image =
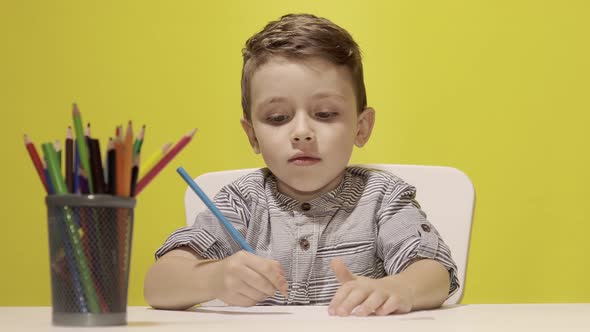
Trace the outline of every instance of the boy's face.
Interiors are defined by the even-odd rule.
[[[279,191],[299,201],[305,201],[319,196],[336,188],[341,180],[352,153],[353,145],[363,146],[369,138],[374,123],[374,110],[368,107],[358,116],[355,96],[350,73],[346,67],[338,66],[320,58],[314,58],[303,60],[291,60],[280,57],[274,57],[255,71],[251,79],[251,122],[242,118],[242,125],[255,152],[261,153],[266,164],[277,178]]]

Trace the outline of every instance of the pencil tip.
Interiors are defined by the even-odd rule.
[[[198,129],[196,128],[194,128],[189,134],[188,136],[192,137],[196,133]]]

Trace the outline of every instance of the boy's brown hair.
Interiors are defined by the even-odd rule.
[[[270,22],[259,32],[247,40],[245,47],[242,51],[243,59],[243,64],[241,85],[242,93],[242,106],[245,119],[250,120],[251,112],[250,87],[250,81],[255,70],[265,63],[273,56],[280,56],[295,59],[302,59],[317,56],[329,61],[336,65],[344,65],[350,70],[357,103],[357,112],[361,113],[367,106],[367,101],[364,83],[361,56],[358,45],[347,31],[327,19],[308,14],[289,14],[282,16],[279,20]]]

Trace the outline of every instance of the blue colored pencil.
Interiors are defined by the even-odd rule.
[[[241,248],[251,253],[255,253],[254,251],[244,239],[241,235],[231,224],[223,215],[221,212],[202,190],[194,181],[190,175],[182,168],[184,167],[178,167],[177,171],[180,175],[191,188],[222,224],[230,234],[235,241],[241,246]]]
[[[44,168],[43,168],[46,180],[47,188],[47,194],[54,194],[55,192],[52,185],[48,170],[45,163],[44,164]]]

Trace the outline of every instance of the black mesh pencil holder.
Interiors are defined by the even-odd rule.
[[[48,216],[48,225],[53,324],[58,325],[90,326],[111,325],[126,325],[127,296],[133,225],[133,214],[136,201],[132,198],[107,195],[69,195],[47,195],[46,200]]]

